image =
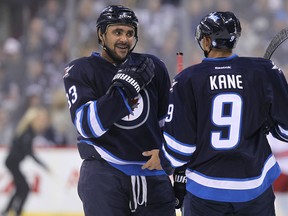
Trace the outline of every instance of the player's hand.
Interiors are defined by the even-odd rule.
[[[112,83],[109,89],[113,88],[114,87],[119,87],[125,92],[127,97],[130,98],[135,98],[138,94],[145,86],[149,84],[154,76],[154,70],[155,66],[152,60],[152,59],[149,58],[145,56],[141,56],[135,65],[129,65],[124,68],[120,68],[112,80]]]
[[[144,156],[151,157],[142,167],[142,169],[147,169],[152,170],[156,169],[157,170],[162,170],[162,168],[160,163],[159,154],[159,150],[157,149],[153,149],[155,150],[147,151],[142,153],[143,155]]]
[[[176,209],[180,209],[182,207],[185,195],[186,195],[186,186],[187,178],[185,174],[185,169],[178,169],[176,168],[173,175],[174,185],[175,186],[173,186],[176,199],[175,206]]]

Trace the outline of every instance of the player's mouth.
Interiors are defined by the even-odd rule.
[[[125,58],[126,58],[127,55],[129,51],[128,48],[119,48],[117,47],[115,51],[115,54],[119,56],[118,57],[122,59]]]
[[[127,52],[129,50],[129,46],[125,45],[116,45],[116,47],[119,51],[120,49],[120,52]]]

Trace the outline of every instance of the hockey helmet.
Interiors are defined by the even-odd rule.
[[[195,34],[195,38],[198,42],[201,48],[200,42],[204,36],[208,36],[212,39],[211,48],[224,49],[233,49],[235,46],[241,34],[241,27],[240,22],[232,12],[212,12],[203,18],[198,26],[197,26]]]
[[[133,26],[135,30],[135,36],[136,40],[138,37],[137,35],[138,19],[133,11],[130,9],[121,5],[111,5],[107,7],[101,12],[101,13],[96,23],[97,31],[100,27],[101,33],[105,33],[106,31],[107,26],[113,24],[125,24]]]

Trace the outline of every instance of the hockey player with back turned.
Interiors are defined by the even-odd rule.
[[[157,216],[161,215],[170,216],[175,216],[175,198],[170,179],[161,168],[159,157],[159,151],[163,138],[161,130],[167,113],[170,82],[167,70],[163,62],[153,55],[141,54],[132,52],[138,40],[138,19],[132,10],[123,6],[112,5],[105,8],[100,15],[96,23],[98,39],[102,47],[101,53],[92,52],[91,56],[77,59],[68,64],[65,69],[64,82],[72,120],[79,134],[78,143],[78,149],[83,162],[81,167],[78,188],[78,192],[83,204],[84,211],[86,216],[116,216],[141,215]]]
[[[188,67],[174,78],[170,92],[168,115],[164,129],[164,135],[166,142],[163,147],[165,156],[169,160],[173,167],[180,167],[187,164],[186,174],[187,178],[186,193],[183,204],[184,208],[184,216],[233,216],[271,216],[275,215],[274,201],[275,196],[271,185],[281,172],[271,150],[265,135],[269,132],[278,139],[288,142],[288,86],[282,71],[271,61],[263,58],[240,57],[232,53],[241,33],[241,27],[239,21],[232,12],[212,12],[202,19],[196,30],[196,38],[205,56],[201,63]],[[185,192],[176,193],[179,199],[183,199]]]

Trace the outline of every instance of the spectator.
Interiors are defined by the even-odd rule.
[[[6,207],[3,212],[3,215],[9,215],[10,212],[13,212],[17,216],[21,216],[23,208],[28,196],[30,188],[28,183],[20,168],[21,163],[26,156],[30,156],[41,166],[48,171],[48,166],[38,158],[34,152],[33,147],[35,143],[35,138],[38,136],[43,136],[48,131],[49,127],[49,117],[47,109],[40,107],[30,107],[24,115],[17,126],[15,135],[13,138],[12,144],[7,157],[5,163],[12,176],[15,187],[15,191],[12,195]],[[50,138],[45,140],[51,143]]]

